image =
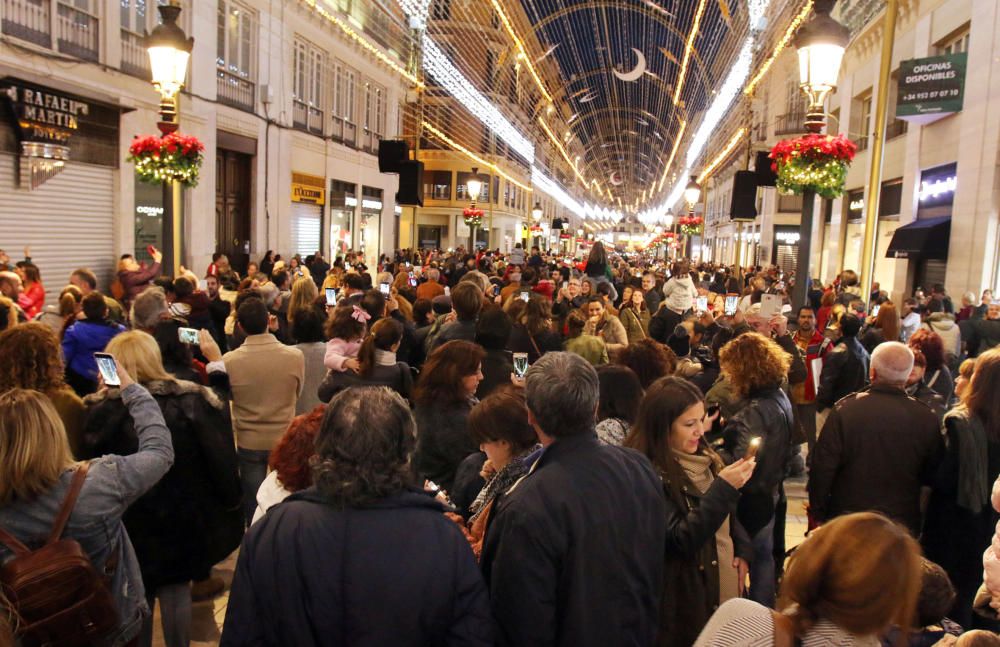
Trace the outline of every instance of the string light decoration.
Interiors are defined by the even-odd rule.
[[[697,178],[697,182],[702,185],[714,172],[731,154],[741,142],[747,131],[746,127],[742,127],[732,136],[723,149],[705,168]]]
[[[772,168],[777,174],[776,187],[780,192],[800,195],[809,188],[824,198],[833,199],[843,194],[848,169],[856,154],[857,146],[844,135],[828,135],[810,134],[805,136],[778,142],[772,149],[769,156],[773,161]]]
[[[521,189],[528,192],[533,191],[531,187],[519,181],[498,166],[477,155],[460,144],[453,140],[433,125],[425,121],[422,125],[424,129],[450,147],[458,152],[460,152],[470,159],[492,170],[495,174],[500,176]]]
[[[182,135],[174,131],[162,137],[154,135],[136,136],[130,144],[128,161],[135,165],[135,171],[140,181],[157,184],[167,181],[176,180],[189,187],[197,186],[200,168],[203,162],[204,145],[195,137]]]
[[[803,22],[810,16],[813,5],[813,0],[806,0],[806,1],[799,13],[794,17],[785,32],[768,57],[760,67],[758,71],[744,89],[744,94],[748,95],[752,95],[757,86],[770,70],[775,61],[789,44]]]
[[[707,4],[707,0],[700,0],[687,41],[683,57],[675,86],[675,91],[673,97],[673,102],[675,105],[679,103],[681,93],[683,88],[688,66],[692,52],[694,51],[694,43],[699,31],[699,26]]]

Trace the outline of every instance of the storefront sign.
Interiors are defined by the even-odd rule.
[[[932,199],[936,199],[942,196],[953,194],[957,188],[957,178],[954,176],[949,176],[945,178],[928,181],[922,179],[919,194],[919,198],[922,203]]]
[[[23,141],[66,145],[72,135],[79,127],[79,117],[89,115],[90,105],[83,101],[35,86],[13,81],[6,81],[0,88],[10,103]]]
[[[800,238],[800,232],[776,231],[775,234],[775,238],[778,243],[788,245],[798,245]]]
[[[318,205],[324,205],[326,198],[325,185],[324,178],[300,173],[292,173],[292,194],[291,198],[293,202],[306,203]]]
[[[855,221],[863,219],[864,215],[864,191],[862,190],[849,191],[847,195],[848,219],[850,221]]]
[[[951,215],[951,208],[957,188],[957,164],[953,163],[925,170],[921,172],[918,190],[918,217],[932,217],[944,215]]]
[[[962,110],[967,56],[966,52],[926,58],[905,60],[900,63],[898,93],[896,116],[913,123],[926,124]]]

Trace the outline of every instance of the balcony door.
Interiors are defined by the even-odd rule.
[[[245,272],[249,261],[252,199],[251,200],[253,159],[252,155],[218,147],[216,161],[216,250],[227,255],[231,264],[242,276]]]

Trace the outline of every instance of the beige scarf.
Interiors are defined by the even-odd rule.
[[[732,598],[738,597],[739,592],[737,570],[733,566],[735,556],[733,544],[730,534],[730,524],[728,516],[716,533],[715,537],[718,556],[718,562],[720,582],[720,604]],[[715,479],[711,469],[712,459],[702,454],[690,454],[673,451],[688,478],[701,494],[706,493]]]

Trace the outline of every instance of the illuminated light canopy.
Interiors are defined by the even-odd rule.
[[[521,182],[503,170],[495,164],[489,162],[453,140],[427,121],[422,121],[422,128],[438,139],[452,148],[452,149],[462,153],[470,159],[480,164],[484,167],[492,169],[495,174],[500,176],[507,180],[511,183],[526,191],[532,191],[531,187]]]
[[[676,84],[673,99],[674,105],[679,102],[685,79],[690,58],[694,50],[694,43],[699,31],[700,23],[704,13],[707,4],[707,0],[699,0],[699,4],[694,17],[691,30],[688,37]]]
[[[423,61],[427,74],[435,80],[437,84],[444,88],[472,114],[501,138],[516,152],[529,163],[534,160],[534,145],[502,114],[500,110],[476,89],[473,85],[453,64],[433,40],[424,34],[423,39]]]
[[[744,93],[748,95],[752,94],[762,79],[770,70],[777,58],[789,44],[800,26],[808,17],[812,11],[813,1],[808,0],[801,10],[792,21],[770,55],[761,66],[758,71],[744,89]]]
[[[733,151],[740,143],[746,133],[746,128],[744,127],[738,130],[731,138],[724,148],[705,168],[697,178],[698,183],[704,183],[725,160],[730,156]]]
[[[583,207],[575,200],[556,182],[547,177],[539,168],[532,166],[532,184],[539,189],[551,197],[557,202],[574,213],[578,214],[583,213]]]

